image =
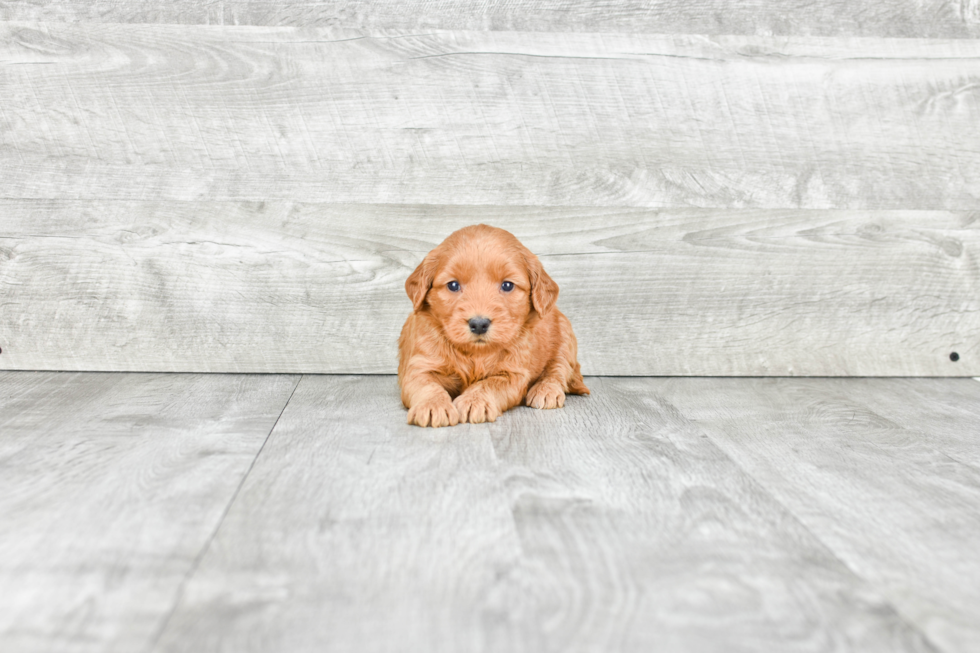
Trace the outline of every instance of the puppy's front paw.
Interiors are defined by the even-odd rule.
[[[552,409],[562,407],[565,401],[565,395],[562,389],[557,383],[551,382],[541,382],[536,384],[528,391],[526,399],[526,405],[538,409]]]
[[[408,412],[407,423],[411,425],[439,427],[458,425],[460,419],[460,415],[447,394],[443,396],[424,400],[412,406]]]
[[[480,423],[487,422],[493,422],[501,413],[497,406],[482,395],[477,393],[463,393],[454,400],[453,403],[458,413],[460,422]]]

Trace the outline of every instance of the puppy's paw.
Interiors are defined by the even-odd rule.
[[[460,422],[478,423],[489,422],[493,422],[501,413],[498,407],[484,396],[478,393],[463,393],[454,400],[453,403],[458,413]]]
[[[408,412],[407,423],[411,425],[438,427],[451,426],[457,425],[460,421],[459,414],[448,395],[423,400],[411,407]]]
[[[528,392],[526,398],[526,405],[538,409],[552,409],[562,407],[565,401],[565,395],[561,387],[555,382],[547,381],[535,384]]]

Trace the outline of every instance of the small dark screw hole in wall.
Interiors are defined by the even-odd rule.
[[[949,357],[951,361],[955,362],[959,360],[959,354],[956,352],[952,352]]]

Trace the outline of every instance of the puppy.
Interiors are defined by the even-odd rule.
[[[500,414],[524,401],[536,409],[563,407],[566,394],[588,394],[577,360],[577,342],[569,320],[554,306],[559,290],[536,256],[507,231],[481,224],[460,229],[431,251],[404,284],[415,309],[403,326],[399,341],[399,385],[409,424],[437,427],[495,420]]]

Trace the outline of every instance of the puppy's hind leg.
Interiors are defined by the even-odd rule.
[[[584,384],[584,380],[581,374],[580,368],[580,364],[576,362],[572,373],[567,383],[567,388],[566,392],[569,394],[584,395],[589,395],[590,393],[588,387]]]

